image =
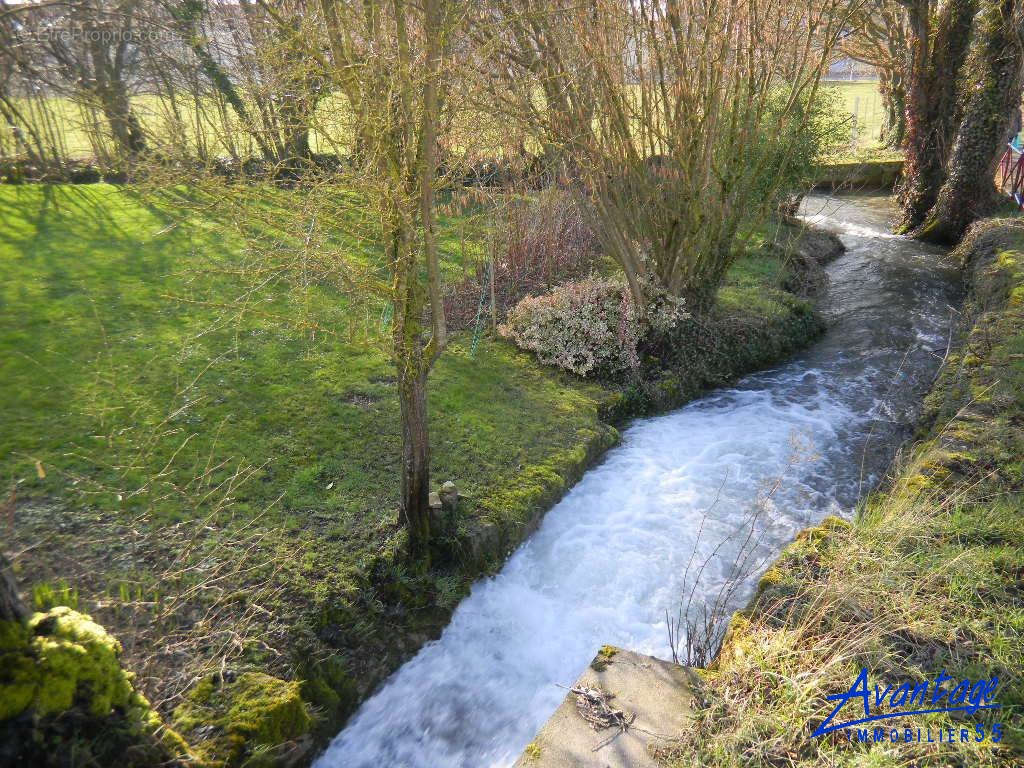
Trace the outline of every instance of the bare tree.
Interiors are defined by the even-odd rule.
[[[711,4],[698,0],[622,3],[611,0],[543,13],[531,7],[526,23],[534,33],[524,42],[513,34],[508,37],[515,50],[508,57],[526,85],[514,91],[525,98],[519,112],[539,121],[539,131],[555,146],[572,147],[583,190],[593,203],[594,224],[608,253],[621,265],[641,307],[645,281],[656,281],[700,311],[712,305],[718,286],[735,255],[739,232],[768,214],[814,157],[816,136],[814,114],[820,76],[846,22],[849,4],[835,0],[792,4],[769,0],[740,0]],[[568,108],[545,112],[532,107],[533,92],[548,87],[572,93]],[[537,44],[547,59],[558,63],[555,72],[532,65]],[[594,104],[577,119],[563,119],[578,112],[572,104]]]
[[[233,185],[211,173],[197,182],[212,194],[197,196],[198,204],[211,206],[218,218],[235,225],[247,244],[243,260],[230,268],[244,286],[242,303],[272,280],[292,280],[299,286],[317,280],[343,287],[351,301],[386,305],[387,346],[395,365],[403,445],[399,515],[408,529],[411,552],[422,562],[429,562],[431,533],[429,498],[430,466],[427,378],[448,342],[436,232],[437,189],[446,182],[440,170],[439,145],[451,146],[452,114],[461,102],[461,91],[451,84],[461,71],[453,63],[451,42],[467,16],[467,8],[450,0],[427,0],[420,5],[399,0],[355,2],[319,0],[302,35],[290,39],[290,55],[276,63],[284,80],[317,71],[324,78],[324,86],[346,102],[344,114],[325,139],[344,162],[299,176],[285,194],[273,195],[274,186]],[[270,194],[281,213],[281,237],[267,237],[263,208]],[[174,180],[175,169],[154,167],[150,182],[159,188]],[[370,264],[349,246],[353,237],[375,254]],[[283,34],[284,20],[272,18],[278,7],[266,7],[275,35]],[[300,243],[294,251],[286,240],[298,231]],[[337,245],[339,232],[349,236],[345,245]]]
[[[882,127],[880,138],[886,146],[894,148],[902,147],[906,131],[906,57],[909,34],[908,18],[905,7],[895,0],[870,0],[854,10],[851,19],[854,29],[842,42],[841,51],[851,58],[874,67],[879,75],[879,87],[885,111],[885,120]]]
[[[8,52],[18,57],[20,67],[41,86],[48,88],[52,94],[66,95],[86,111],[100,116],[106,126],[102,136],[93,136],[94,150],[101,158],[107,154],[102,138],[110,138],[116,158],[133,159],[146,150],[146,135],[131,102],[132,85],[138,71],[139,51],[136,22],[141,0],[82,0],[73,3],[40,5],[31,12],[10,17],[4,22],[18,26],[14,33],[23,41],[18,50]]]
[[[349,4],[336,0],[319,0],[331,50],[330,77],[345,95],[352,113],[353,134],[361,149],[355,182],[380,216],[379,240],[386,250],[390,274],[388,297],[393,311],[392,354],[397,372],[403,443],[401,483],[401,513],[408,530],[413,554],[426,558],[431,535],[429,502],[430,450],[427,405],[427,377],[447,342],[435,228],[439,133],[446,122],[441,115],[449,94],[450,42],[461,13],[450,0],[428,0],[416,5],[403,1]]]

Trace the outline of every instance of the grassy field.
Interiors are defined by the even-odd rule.
[[[764,577],[753,606],[733,618],[721,654],[703,674],[705,703],[677,748],[662,756],[665,766],[924,766],[1017,766],[1024,751],[1024,686],[1019,672],[1024,655],[1024,603],[1022,599],[1024,544],[1020,520],[1024,502],[1024,229],[1019,220],[988,221],[958,248],[972,275],[962,345],[952,351],[926,404],[929,427],[893,474],[889,488],[868,498],[852,525],[835,518],[802,533]],[[997,709],[964,718],[947,712],[880,722],[887,734],[892,728],[933,729],[924,741],[850,743],[843,731],[819,738],[809,736],[835,705],[825,697],[848,691],[862,668],[868,668],[870,685],[899,687],[903,682],[933,682],[942,670],[955,681],[944,684],[946,694],[962,680],[998,677]],[[860,701],[848,705],[836,723],[859,717]],[[1002,725],[1002,738],[993,738],[995,722]],[[976,725],[982,726],[985,739],[977,739]]]
[[[221,108],[213,98],[206,98],[198,108],[185,97],[178,105],[178,114],[164,97],[151,94],[137,94],[132,99],[132,109],[144,129],[150,146],[180,147],[181,138],[186,136],[193,147],[199,137],[211,157],[231,157],[236,153],[243,158],[259,156],[259,148],[245,129],[244,124],[229,107]],[[100,114],[82,107],[69,98],[53,96],[42,101],[24,99],[18,104],[45,140],[46,145],[56,148],[61,157],[79,160],[95,157],[93,137],[101,137],[106,143],[109,130]],[[349,120],[347,105],[340,95],[328,95],[319,102],[310,123],[310,147],[313,152],[343,155],[349,151],[346,126]],[[508,125],[489,115],[474,114],[470,117],[460,114],[460,145],[467,151],[493,154],[511,142]],[[0,128],[0,156],[17,154],[17,146],[5,126]],[[250,115],[259,112],[250,104]]]
[[[430,377],[430,407],[434,481],[455,480],[464,496],[450,561],[427,574],[409,573],[396,555],[403,539],[397,517],[400,432],[392,366],[380,341],[380,318],[325,281],[270,286],[238,317],[236,299],[244,284],[230,270],[248,257],[231,227],[214,217],[181,224],[166,216],[183,191],[154,198],[106,185],[0,185],[0,383],[0,473],[15,499],[2,523],[18,576],[40,609],[56,604],[79,605],[118,635],[144,692],[167,714],[202,677],[221,664],[303,680],[303,697],[316,708],[325,737],[378,680],[440,629],[476,574],[496,565],[527,528],[617,436],[601,419],[608,412],[636,412],[635,401],[613,388],[562,376],[486,333],[473,354],[471,334],[457,334]],[[723,337],[707,345],[707,359],[683,356],[684,382],[663,381],[666,405],[783,355],[816,332],[809,304],[781,287],[790,270],[779,251],[758,247],[772,236],[763,231],[733,268],[720,296]],[[454,278],[479,251],[478,230],[461,214],[440,222],[445,271]],[[278,202],[263,200],[266,229],[284,249],[303,237],[275,231]],[[329,244],[372,266],[374,250],[337,234]]]
[[[179,124],[162,98],[154,95],[136,95],[132,106],[153,142],[158,146],[171,135],[178,142],[183,134],[192,141],[201,136],[213,155],[229,155],[228,147],[221,137],[223,133],[229,134],[236,150],[244,156],[258,153],[233,114],[227,113],[228,126],[219,127],[219,111],[214,103],[205,104],[203,110],[182,110],[183,123]],[[46,136],[53,136],[53,142],[63,156],[75,159],[86,159],[94,155],[90,135],[104,132],[101,123],[99,132],[94,129],[99,118],[83,110],[69,99],[56,96],[46,100],[45,105],[38,102],[26,102],[23,106]],[[885,113],[876,82],[828,81],[825,88],[838,94],[838,107],[846,114],[856,117],[855,145],[860,149],[869,149],[877,144]],[[345,110],[341,98],[329,97],[321,101],[312,121],[311,146],[314,152],[343,153],[347,150],[337,128],[345,122]],[[468,123],[461,133],[466,149],[485,154],[494,154],[510,141],[506,127],[489,117],[477,115],[471,120],[461,116]],[[5,143],[5,135],[0,132],[0,153],[13,153],[14,147]]]
[[[877,145],[884,120],[884,110],[877,82],[871,81],[828,81],[824,85],[827,90],[838,94],[838,106],[848,115],[856,117],[856,142],[859,147],[866,148]],[[855,131],[852,123],[850,128],[851,136]]]

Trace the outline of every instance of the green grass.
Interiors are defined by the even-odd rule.
[[[822,84],[827,92],[836,96],[836,107],[848,120],[842,145],[822,160],[824,165],[851,163],[867,163],[903,160],[903,153],[899,150],[881,146],[880,139],[884,118],[884,107],[877,82],[869,81],[829,81]]]
[[[974,231],[958,251],[973,273],[962,344],[952,352],[928,401],[925,433],[894,474],[890,487],[868,498],[852,525],[834,518],[802,533],[763,577],[753,605],[733,618],[719,657],[702,674],[702,706],[677,746],[661,755],[665,766],[882,766],[1017,765],[1024,754],[1024,689],[1019,671],[1024,660],[1024,535],[1019,522],[1024,499],[1024,227],[1019,220],[995,220]],[[864,666],[872,686],[933,681],[942,670],[957,680],[999,677],[998,710],[964,718],[937,714],[877,723],[887,728],[932,728],[934,742],[849,744],[844,733],[823,739],[809,736],[834,705],[825,697],[847,691]],[[994,722],[1002,723],[1003,740],[975,742],[973,727],[979,722],[990,733]],[[954,743],[937,741],[939,728],[954,728]],[[968,727],[971,738],[961,742],[959,729]]]
[[[197,136],[212,156],[231,157],[234,149],[241,157],[259,156],[259,149],[235,113],[228,107],[224,113],[214,99],[206,98],[201,109],[196,108],[188,95],[179,97],[179,115],[175,116],[169,100],[160,95],[138,94],[132,97],[132,108],[144,131],[151,147],[178,147],[183,136],[195,147]],[[54,146],[62,157],[79,160],[93,158],[95,154],[93,137],[97,137],[108,152],[112,152],[108,129],[101,115],[83,108],[68,97],[49,97],[44,100],[21,99],[18,106],[44,138],[47,147]],[[310,122],[310,146],[313,153],[344,154],[349,150],[346,125],[350,121],[347,104],[341,95],[331,94],[320,100]],[[460,148],[469,152],[495,153],[508,144],[508,125],[494,116],[479,113],[469,116],[461,115],[457,122]],[[0,155],[17,155],[17,147],[5,133],[0,133]],[[258,114],[255,104],[249,104],[249,115]]]
[[[884,108],[877,82],[870,81],[866,82],[860,81],[847,82],[837,81],[829,81],[822,84],[826,90],[838,94],[840,109],[849,116],[856,116],[856,133],[858,145],[862,147],[877,145],[884,120]],[[853,124],[851,123],[849,131],[853,134]]]
[[[231,270],[254,262],[231,219],[232,207],[260,210],[245,243],[263,242],[268,257],[286,259],[300,250],[307,230],[290,231],[289,193],[246,189],[200,216],[197,192],[178,189],[139,197],[137,189],[106,186],[0,185],[0,359],[0,475],[19,498],[8,543],[22,586],[44,604],[68,595],[121,638],[146,693],[166,713],[179,701],[185,686],[223,663],[305,681],[302,694],[324,714],[320,726],[328,733],[368,689],[441,628],[472,580],[518,543],[534,516],[545,510],[616,437],[599,417],[615,394],[609,387],[561,375],[486,333],[473,355],[470,334],[457,334],[429,378],[433,481],[455,480],[463,496],[450,562],[427,574],[410,572],[398,555],[403,539],[397,516],[401,441],[393,368],[381,338],[379,304],[340,290],[329,269],[305,286],[281,279],[258,292],[239,316],[237,299],[253,282]],[[807,305],[779,287],[787,269],[772,248],[740,258],[722,289],[719,313],[737,317],[737,338],[696,378],[687,357],[688,392],[720,382],[784,354],[814,331]],[[479,221],[464,212],[443,216],[439,234],[445,272],[453,279],[482,251]],[[339,229],[321,233],[316,252],[337,254],[380,278],[380,252]]]
[[[110,449],[131,453],[130,441],[147,439],[173,411],[154,464],[166,458],[191,434],[190,448],[178,456],[180,471],[187,472],[211,452],[269,466],[242,500],[256,508],[280,497],[279,514],[330,512],[331,516],[374,516],[394,506],[397,418],[389,360],[375,333],[349,342],[346,298],[325,288],[299,297],[285,289],[271,297],[274,317],[313,313],[326,332],[314,339],[283,322],[251,316],[237,326],[217,328],[220,311],[191,302],[231,302],[236,288],[221,275],[211,285],[195,284],[192,270],[231,259],[238,249],[220,230],[168,226],[160,215],[112,187],[2,187],[0,251],[7,279],[0,295],[4,320],[0,328],[1,374],[8,394],[0,408],[6,428],[0,440],[5,475],[54,494],[69,480],[54,471],[43,482],[35,477],[34,462],[79,473],[110,462]],[[473,359],[458,338],[434,374],[434,430],[455,439],[439,440],[435,454],[437,472],[458,475],[461,466],[476,466],[472,479],[491,482],[490,468],[510,459],[512,449],[473,453],[475,430],[501,429],[511,440],[543,452],[551,436],[582,422],[579,388],[560,387],[507,347],[486,340]],[[528,428],[515,414],[540,400],[550,403],[552,423]],[[500,391],[507,397],[497,405],[491,397]]]

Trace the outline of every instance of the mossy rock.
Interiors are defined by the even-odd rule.
[[[219,675],[206,678],[195,686],[175,711],[173,721],[175,728],[187,737],[201,760],[212,766],[257,766],[287,764],[297,760],[296,752],[308,750],[308,743],[301,743],[312,727],[313,721],[301,697],[301,683],[293,681],[286,681],[260,672],[245,672],[230,682],[222,681]]]
[[[89,616],[60,605],[48,611],[34,614],[27,623],[0,622],[0,739],[3,743],[0,758],[41,766],[64,765],[66,754],[79,754],[87,765],[86,755],[96,764],[106,764],[115,758],[125,766],[172,762],[188,756],[188,747],[178,735],[165,727],[147,700],[132,687],[133,676],[120,666],[121,644]],[[128,752],[139,759],[134,761],[123,756]]]
[[[599,650],[597,655],[590,665],[593,670],[600,672],[607,668],[612,663],[614,656],[620,651],[617,647],[610,645],[604,645]]]
[[[778,567],[772,567],[764,573],[759,581],[757,589],[758,594],[768,589],[781,585],[787,581],[787,576],[784,570]]]
[[[94,717],[108,715],[115,707],[126,711],[133,702],[134,692],[129,674],[122,669],[119,660],[121,644],[89,617],[63,605],[44,613],[35,613],[26,626],[4,621],[0,634],[0,720],[10,718],[30,709],[40,716],[60,713],[76,705]]]

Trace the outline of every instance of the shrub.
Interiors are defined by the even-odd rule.
[[[581,376],[614,376],[639,367],[639,348],[650,335],[668,333],[686,314],[682,308],[682,301],[657,290],[647,289],[650,303],[644,311],[638,312],[625,284],[608,279],[589,279],[566,282],[546,295],[525,298],[509,311],[506,323],[499,328],[501,335],[512,340],[519,348],[535,352],[541,362],[559,367]]]
[[[579,201],[564,191],[552,188],[527,197],[509,199],[495,224],[493,261],[496,314],[500,320],[521,298],[549,290],[563,281],[585,277],[594,272],[600,257],[596,237],[587,223]],[[485,311],[489,317],[490,267],[486,258],[465,274],[462,280],[448,286],[445,297],[445,312],[450,330],[458,330],[473,327],[483,297],[487,303]]]

